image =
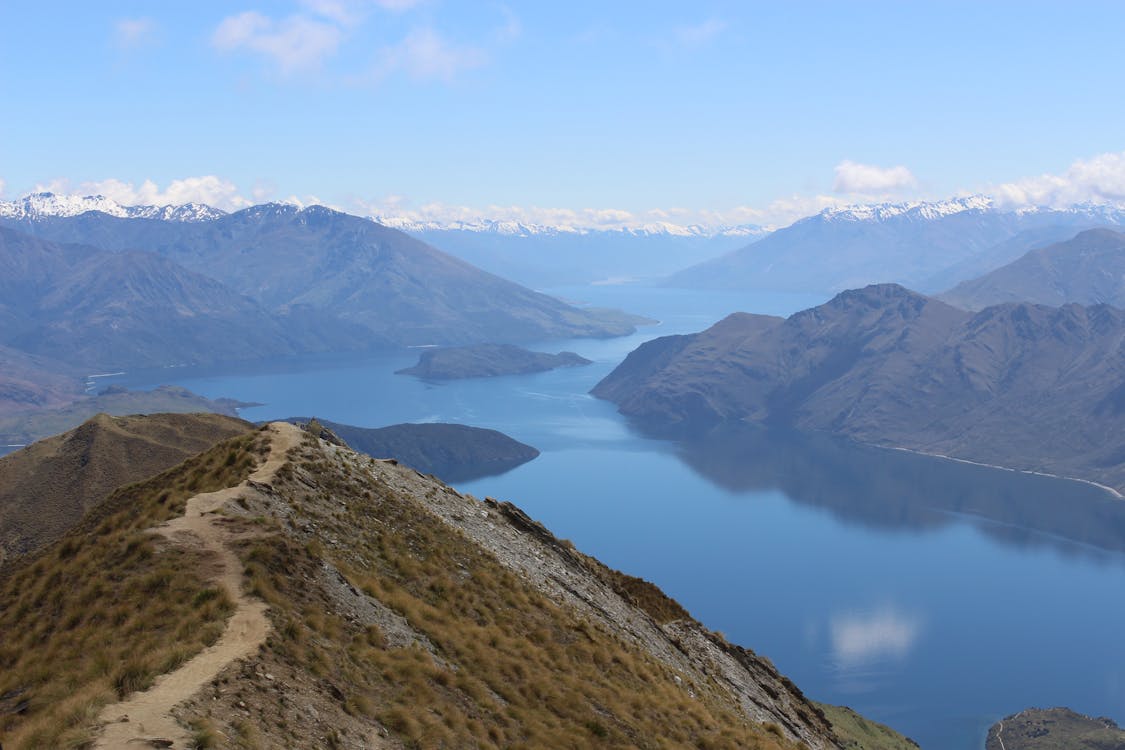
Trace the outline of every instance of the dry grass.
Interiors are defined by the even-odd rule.
[[[504,747],[509,748],[639,747],[644,748],[790,748],[792,743],[745,719],[716,684],[693,685],[696,698],[657,660],[539,593],[477,545],[450,528],[415,501],[310,453],[308,462],[280,473],[283,493],[295,498],[293,525],[316,524],[320,538],[337,540],[329,547],[278,533],[246,543],[241,552],[255,591],[268,601],[275,627],[266,645],[272,657],[320,680],[329,680],[340,690],[342,711],[377,720],[410,748]],[[346,621],[304,581],[315,579],[324,559],[330,561],[357,587],[399,613],[432,644],[433,654],[420,644],[392,649],[380,629]],[[617,573],[616,581],[662,618],[683,612],[651,585]],[[277,742],[295,742],[296,735],[273,738]]]
[[[157,675],[173,670],[220,636],[232,606],[227,596],[202,577],[209,561],[200,553],[170,545],[146,530],[183,512],[188,496],[237,484],[254,469],[264,437],[254,433],[228,441],[152,479],[119,489],[67,536],[6,573],[0,584],[0,695],[15,693],[28,702],[23,711],[0,716],[0,732],[5,748],[81,748],[90,742],[90,726],[102,706],[148,686]]]

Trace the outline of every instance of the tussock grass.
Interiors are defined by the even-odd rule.
[[[284,493],[294,499],[294,527],[315,523],[319,537],[336,540],[331,546],[304,542],[283,532],[246,542],[240,552],[255,589],[268,601],[275,626],[266,647],[279,660],[332,683],[341,692],[342,711],[377,720],[409,748],[503,747],[508,748],[792,748],[791,742],[744,718],[719,685],[696,684],[694,698],[665,665],[569,609],[556,604],[419,504],[309,450],[306,460],[281,473]],[[343,573],[352,586],[392,608],[432,645],[432,652],[421,642],[393,649],[381,629],[346,621],[305,582],[315,579],[326,560]],[[687,615],[651,584],[605,569],[601,572],[661,621]]]
[[[28,702],[24,711],[0,716],[0,734],[5,748],[61,748],[86,746],[91,736],[90,727],[102,706],[149,686],[158,675],[176,668],[218,637],[233,607],[226,594],[201,577],[208,561],[202,553],[170,545],[147,530],[183,512],[186,500],[194,494],[235,485],[251,473],[262,450],[263,435],[254,433],[230,440],[152,479],[121,488],[62,539],[7,571],[0,583],[0,695],[15,693]]]

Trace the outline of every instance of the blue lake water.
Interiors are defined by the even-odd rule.
[[[593,365],[537,375],[431,384],[391,373],[414,362],[415,356],[323,357],[238,368],[165,370],[106,380],[136,386],[175,383],[212,397],[231,397],[265,404],[243,412],[253,420],[303,415],[369,427],[408,421],[451,421],[499,429],[542,450],[540,458],[505,474],[460,484],[461,491],[513,501],[557,533],[613,566],[656,582],[707,625],[770,658],[813,699],[850,706],[913,737],[929,750],[980,749],[992,721],[1026,707],[1062,705],[1125,722],[1125,502],[1085,485],[846,444],[825,438],[744,430],[719,431],[689,445],[650,439],[634,432],[609,404],[590,398],[586,392],[639,343],[657,335],[700,330],[735,309],[784,315],[823,300],[790,296],[703,294],[677,291],[603,287],[551,291],[573,301],[618,306],[662,321],[628,338],[543,343],[542,350],[569,349],[595,361]]]

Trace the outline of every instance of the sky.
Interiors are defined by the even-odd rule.
[[[507,2],[440,0],[286,0],[45,2],[0,2],[0,198],[11,200],[34,190],[106,195],[128,205],[203,201],[227,210],[272,199],[325,204],[355,213],[439,220],[494,218],[597,227],[652,222],[778,225],[833,205],[988,193],[1004,204],[1125,203],[1125,103],[1120,77],[1125,68],[1125,2],[712,2]]]

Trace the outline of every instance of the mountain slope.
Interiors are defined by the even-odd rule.
[[[686,264],[699,262],[737,249],[769,232],[758,227],[746,226],[709,231],[703,228],[662,225],[634,229],[606,230],[556,228],[505,222],[462,223],[450,225],[377,219],[488,271],[536,288],[643,280],[660,278],[683,268]]]
[[[176,222],[137,218],[120,218],[94,212],[68,217],[10,220],[21,229],[59,242],[80,241],[113,251],[140,249],[157,252],[193,271],[209,276],[277,312],[301,307],[328,313],[363,326],[378,339],[400,345],[477,343],[487,341],[519,342],[556,338],[624,335],[641,319],[617,312],[581,309],[484,272],[403,233],[368,220],[316,206],[301,210],[289,205],[268,204],[202,222]]]
[[[939,296],[942,300],[965,309],[976,310],[992,305],[1008,302],[1028,302],[1055,306],[1070,303],[1090,305],[1103,303],[1125,308],[1125,234],[1107,229],[1086,230],[1067,241],[1030,251],[1019,259],[979,278],[963,282]]]
[[[667,280],[667,285],[694,288],[739,289],[768,289],[833,293],[874,283],[893,282],[932,293],[1005,264],[1046,241],[1058,241],[1090,227],[1125,225],[1125,212],[1093,206],[1081,206],[1065,210],[1043,209],[1008,211],[997,210],[989,199],[977,196],[934,203],[885,204],[826,210],[780,230],[748,246],[676,273]]]
[[[1125,485],[1125,312],[1105,305],[1054,308],[1026,304],[993,306],[973,315],[894,285],[879,285],[840,294],[830,302],[783,320],[736,314],[700,334],[645,343],[593,390],[594,395],[617,402],[621,412],[660,428],[678,430],[730,420],[748,420],[836,433],[864,442],[923,451],[1008,466],[1090,478],[1122,489]]]
[[[5,271],[0,287],[9,310],[17,312],[19,321],[0,332],[0,342],[25,352],[90,369],[152,367],[191,362],[231,361],[357,347],[357,331],[337,321],[316,319],[297,309],[282,317],[268,312],[258,304],[205,275],[191,272],[162,256],[140,251],[108,252],[88,246],[50,243],[0,226],[0,270]]]
[[[0,578],[0,693],[25,701],[23,711],[0,716],[5,747],[58,746],[99,739],[93,716],[115,717],[131,696],[147,696],[145,726],[167,727],[174,748],[189,741],[210,746],[547,747],[693,746],[774,749],[840,746],[822,712],[766,661],[706,630],[651,584],[605,567],[555,537],[510,504],[465,497],[433,479],[306,435],[295,442],[290,425],[273,425],[221,444],[165,474],[121,490],[60,542]],[[188,701],[167,686],[193,680],[208,642],[221,651],[245,605],[254,605],[268,620],[261,647],[223,665]],[[106,729],[117,741],[148,741],[145,728],[126,721]],[[54,655],[49,669],[30,655],[29,642]],[[234,569],[246,590],[233,592],[223,580]],[[69,576],[70,587],[51,589],[47,582]]]
[[[0,561],[36,550],[60,537],[117,487],[152,476],[230,437],[247,432],[251,425],[238,419],[214,414],[158,415],[143,417],[111,417],[102,413],[69,432],[42,441],[0,459]]]

